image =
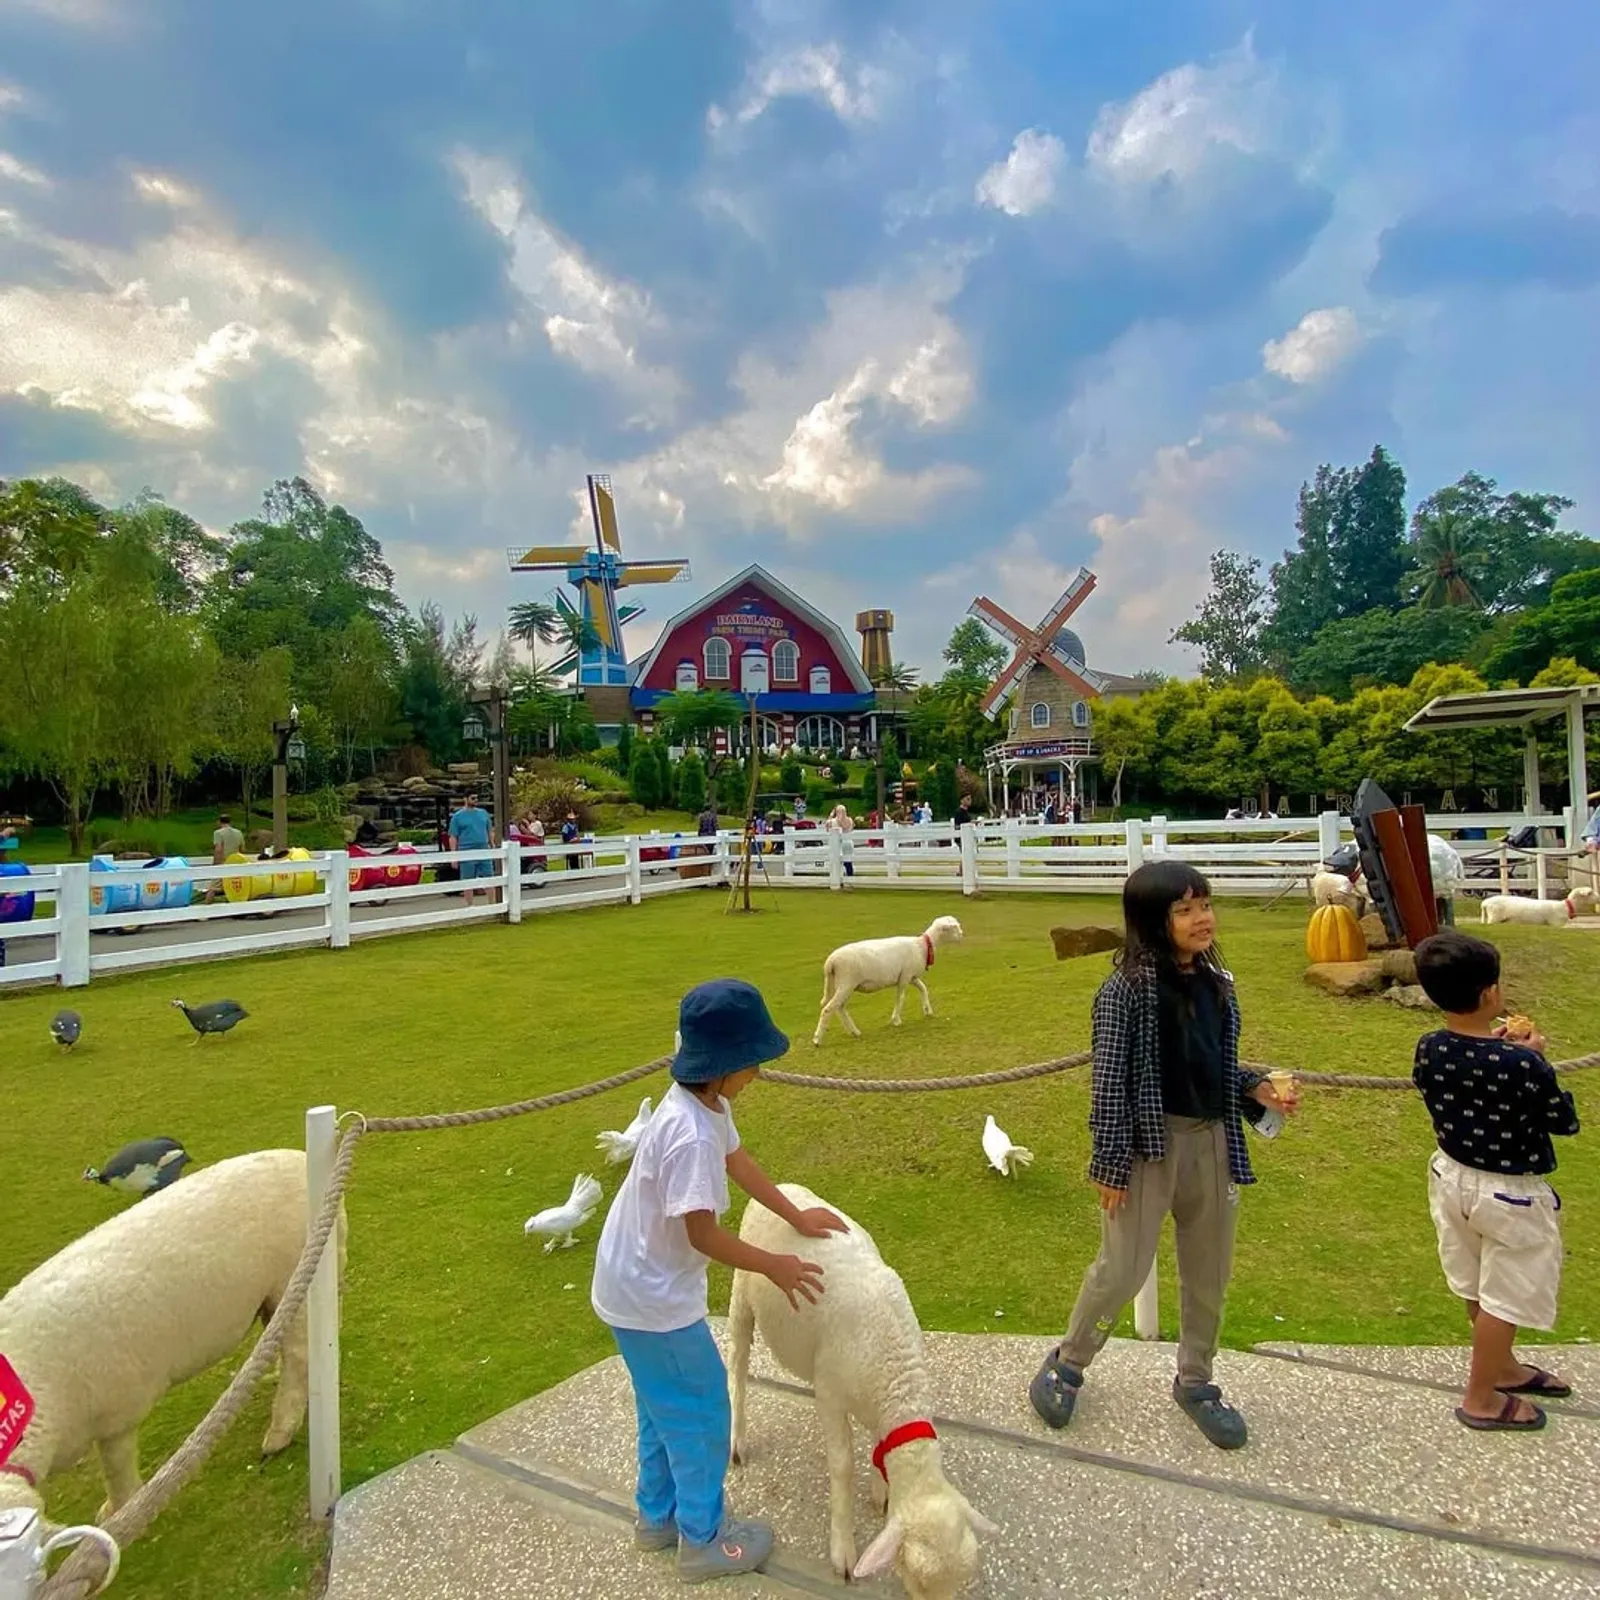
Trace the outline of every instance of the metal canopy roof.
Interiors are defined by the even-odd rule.
[[[1572,704],[1582,705],[1586,714],[1600,713],[1600,685],[1489,691],[1436,697],[1405,724],[1406,732],[1431,732],[1456,728],[1523,727],[1565,715]]]

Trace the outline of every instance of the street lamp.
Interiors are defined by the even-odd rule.
[[[492,812],[494,824],[503,842],[510,819],[509,780],[505,728],[506,695],[503,685],[494,684],[485,689],[472,691],[468,699],[469,708],[462,727],[463,738],[472,744],[487,739],[491,746],[493,799]]]
[[[298,705],[291,704],[288,719],[273,721],[272,732],[275,738],[275,751],[272,775],[273,805],[273,835],[275,849],[281,852],[287,849],[287,810],[288,764],[290,760],[303,761],[306,753],[304,741],[299,736]]]

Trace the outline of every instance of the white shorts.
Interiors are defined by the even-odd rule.
[[[1452,1294],[1479,1304],[1486,1313],[1519,1327],[1548,1331],[1555,1325],[1563,1256],[1558,1195],[1542,1177],[1501,1175],[1463,1165],[1439,1150],[1429,1160],[1429,1203],[1436,1230],[1441,1264]]]

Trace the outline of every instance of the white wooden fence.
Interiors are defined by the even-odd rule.
[[[0,925],[8,961],[0,970],[0,988],[33,983],[87,984],[96,974],[311,946],[341,949],[364,937],[495,920],[517,923],[533,914],[629,903],[692,888],[728,885],[744,847],[739,833],[724,833],[710,840],[656,835],[604,837],[577,843],[353,858],[341,850],[304,860],[91,872],[88,864],[66,864],[0,880],[2,892],[36,896],[33,921]],[[1128,873],[1155,856],[1187,860],[1204,872],[1219,895],[1271,896],[1296,890],[1351,831],[1348,819],[1331,812],[1305,819],[1091,823],[1051,826],[1016,820],[857,830],[848,837],[817,830],[762,838],[750,868],[754,888],[883,888],[961,892],[1118,893]],[[1480,830],[1501,834],[1535,821],[1573,837],[1569,818],[1449,814],[1427,818],[1430,831]],[[394,874],[461,863],[488,863],[487,877],[355,887],[374,871]],[[1546,855],[1511,852],[1507,864],[1514,886],[1545,896],[1557,851]],[[1463,856],[1481,856],[1466,891],[1494,892],[1502,886],[1494,843],[1457,842]],[[205,902],[192,890],[229,880],[274,880],[272,897]],[[139,888],[143,910],[102,910],[108,884]],[[173,885],[192,903],[170,905]]]

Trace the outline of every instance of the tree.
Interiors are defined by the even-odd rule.
[[[1298,545],[1269,570],[1273,614],[1263,633],[1263,644],[1268,658],[1281,663],[1291,660],[1330,622],[1382,606],[1399,606],[1398,584],[1404,569],[1404,475],[1380,445],[1361,469],[1318,467],[1312,482],[1301,486],[1297,515]]]
[[[791,753],[782,760],[779,771],[779,787],[781,792],[792,795],[803,792],[804,772],[800,761]]]
[[[326,712],[342,758],[345,781],[352,779],[355,749],[365,744],[371,765],[376,766],[376,743],[393,721],[397,710],[396,663],[393,646],[370,617],[355,618],[335,638],[327,655],[328,677],[322,692]]]
[[[749,774],[743,761],[731,759],[722,764],[715,776],[714,785],[718,810],[744,816],[748,796]]]
[[[1568,574],[1554,582],[1549,605],[1541,609],[1524,613],[1511,626],[1505,638],[1485,662],[1485,673],[1491,680],[1527,682],[1553,661],[1566,657],[1591,670],[1600,670],[1600,566]]]
[[[537,661],[537,645],[553,645],[565,635],[556,608],[540,602],[523,602],[510,607],[507,632],[509,637],[527,647],[531,661]]]
[[[635,738],[633,724],[625,719],[620,727],[616,749],[618,769],[625,779],[629,773]]]
[[[656,754],[657,741],[653,739],[640,739],[635,743],[628,775],[629,786],[634,802],[648,810],[658,809],[665,803],[666,795],[662,780],[662,769]]]
[[[78,486],[58,477],[45,480],[21,480],[7,484],[0,481],[0,592],[30,580],[48,588],[64,584],[87,565],[107,522],[107,512]]]
[[[1214,680],[1245,676],[1263,666],[1261,635],[1264,619],[1262,604],[1268,587],[1257,578],[1261,563],[1258,559],[1219,549],[1210,558],[1211,587],[1195,618],[1173,631],[1170,642],[1187,644],[1200,649],[1202,675]]]
[[[1475,585],[1488,567],[1489,559],[1479,528],[1463,514],[1447,510],[1419,511],[1413,523],[1413,566],[1405,575],[1405,588],[1425,610],[1457,605],[1482,611],[1483,602]]]
[[[716,730],[730,730],[737,727],[746,714],[745,706],[736,696],[725,691],[710,689],[677,691],[662,698],[654,707],[655,722],[673,744],[688,746],[705,745]]]
[[[966,686],[985,691],[1008,660],[1008,650],[997,642],[979,619],[968,617],[956,626],[942,652],[942,657],[951,666],[945,680],[958,679]]]
[[[1427,663],[1464,660],[1485,636],[1486,620],[1477,612],[1461,607],[1432,610],[1412,606],[1399,611],[1379,609],[1330,623],[1293,659],[1288,676],[1296,690],[1343,697],[1365,684],[1405,684]]]
[[[454,759],[459,751],[469,685],[452,659],[452,642],[446,635],[442,612],[431,601],[423,605],[415,619],[409,619],[403,631],[404,644],[398,683],[400,716],[410,725],[411,735],[438,763]]]
[[[932,807],[936,819],[953,818],[959,799],[956,761],[951,756],[942,756],[934,764],[927,774],[925,797]]]
[[[705,765],[698,753],[690,750],[679,763],[677,770],[677,809],[696,815],[705,808],[707,797],[707,777]]]
[[[276,741],[271,725],[287,716],[292,700],[292,660],[286,648],[276,647],[252,659],[224,657],[219,664],[213,683],[209,720],[212,728],[216,752],[235,769],[244,813],[248,820],[259,787],[276,754]]]

